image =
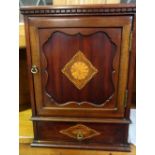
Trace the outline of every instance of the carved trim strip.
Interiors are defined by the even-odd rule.
[[[50,102],[51,102],[57,106],[60,107],[69,106],[74,105],[72,106],[78,105],[79,107],[83,105],[87,106],[94,107],[98,108],[103,107],[109,102],[111,101],[114,96],[114,94],[112,94],[109,98],[108,96],[108,100],[107,98],[103,103],[99,104],[95,104],[91,102],[85,101],[80,102],[74,101],[70,101],[63,103],[59,103],[54,100],[51,95],[46,92],[45,91],[45,95],[49,98]]]
[[[40,8],[40,9],[36,7],[37,8],[32,7],[34,8],[29,7],[25,8],[24,7],[20,9],[21,13],[21,14],[28,15],[34,15],[43,14],[47,14],[55,16],[60,15],[60,16],[67,15],[97,15],[120,14],[131,14],[136,12],[136,7],[128,7],[130,6],[123,7],[119,6],[121,7],[110,7],[90,8],[92,7],[84,8],[74,8],[75,6],[72,8],[66,8],[68,7],[64,8]]]
[[[56,102],[56,101],[53,100],[52,95],[51,97],[48,93],[48,97],[52,100],[50,101],[54,101],[54,102],[57,106],[61,107],[69,105],[79,105],[77,106],[88,105],[94,107],[102,107],[106,105],[106,103],[107,103],[113,98],[114,94],[109,97],[108,98],[106,101],[101,104],[95,104],[91,102],[86,101],[80,102],[75,101],[71,101],[63,103],[61,103],[61,104]]]

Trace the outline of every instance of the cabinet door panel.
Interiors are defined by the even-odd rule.
[[[49,18],[45,17],[41,20],[45,22],[40,22],[37,17],[32,17],[29,19],[30,29],[30,35],[32,55],[32,64],[37,66],[39,72],[33,76],[34,78],[34,84],[36,104],[38,115],[59,116],[86,117],[124,117],[124,96],[125,98],[128,64],[128,48],[130,31],[131,27],[130,23],[131,17],[102,17],[80,18],[80,19],[71,17],[69,18]]]

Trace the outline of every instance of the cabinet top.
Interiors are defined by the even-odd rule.
[[[69,16],[76,16],[87,15],[85,16],[94,15],[112,15],[131,14],[135,14],[136,10],[136,5],[134,4],[97,4],[95,5],[70,5],[60,6],[56,5],[46,6],[25,6],[20,8],[21,13],[25,15],[32,16]]]

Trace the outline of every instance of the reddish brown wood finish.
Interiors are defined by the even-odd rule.
[[[20,110],[22,110],[26,108],[29,108],[30,106],[30,98],[28,82],[27,68],[26,55],[26,50],[24,49],[19,49],[19,98]]]
[[[136,14],[133,19],[132,37],[132,40],[130,54],[130,62],[129,73],[128,88],[129,92],[128,97],[128,104],[129,102],[128,106],[131,107],[135,107],[136,105]]]
[[[101,145],[106,144],[117,144],[117,143],[119,140],[121,144],[126,143],[125,135],[125,131],[124,129],[128,126],[123,124],[119,124],[121,125],[115,124],[105,124],[87,123],[81,123],[84,125],[93,129],[94,129],[100,133],[101,134],[88,139],[86,139],[79,143],[101,143]],[[79,123],[70,122],[72,123],[61,122],[57,123],[57,122],[52,123],[50,122],[39,122],[38,124],[38,128],[41,130],[38,133],[38,135],[39,139],[44,140],[62,141],[63,142],[67,141],[70,142],[77,142],[77,140],[62,134],[59,132],[63,129],[65,129],[75,125]],[[112,130],[107,130],[110,129]],[[52,130],[52,135],[51,133]],[[47,127],[48,125],[48,129]]]
[[[24,14],[26,27],[27,45],[28,67],[29,73],[33,113],[34,129],[35,136],[33,146],[62,147],[68,147],[113,150],[120,150],[129,151],[129,145],[127,141],[128,133],[129,115],[129,105],[127,102],[126,92],[131,91],[127,89],[128,73],[129,71],[129,82],[132,78],[132,75],[130,75],[130,71],[133,66],[130,63],[132,59],[129,59],[130,37],[133,25],[133,20],[135,12],[135,5],[96,5],[92,6],[86,5],[85,6],[41,7],[27,7],[21,8],[21,12]],[[86,85],[83,89],[79,90],[69,81],[61,71],[67,62],[76,54],[78,50],[82,51],[86,58],[97,68],[98,72]],[[101,133],[101,135],[79,142],[61,134],[59,131],[77,124],[81,123],[86,126],[90,127]],[[37,74],[31,74],[30,71],[32,65],[36,65],[39,71]],[[130,70],[128,70],[129,66],[130,65]]]
[[[81,29],[76,28],[76,30],[69,29],[53,30],[56,32],[49,32],[49,34],[52,34],[48,41],[44,43],[48,38],[43,34],[49,30],[43,29],[39,36],[44,36],[44,40],[40,37],[40,43],[43,48],[42,52],[44,53],[45,57],[44,56],[47,65],[45,70],[47,75],[48,72],[48,77],[47,81],[44,86],[45,90],[44,91],[50,95],[53,100],[62,106],[65,102],[72,101],[80,102],[85,101],[90,102],[95,104],[93,105],[99,105],[104,104],[104,102],[112,96],[115,90],[113,81],[112,76],[114,70],[112,64],[115,54],[119,55],[120,49],[121,33],[121,29],[97,29],[93,29],[85,28]],[[80,49],[83,53],[92,63],[98,70],[99,73],[95,75],[95,76],[82,90],[78,90],[62,73],[61,70],[65,65]],[[107,31],[112,33],[111,37],[116,38],[116,42],[119,47],[116,49],[115,44],[111,40],[105,32]],[[90,91],[92,88],[97,91],[94,92]],[[100,88],[96,83],[101,83]],[[42,82],[45,81],[45,78],[42,78]],[[115,66],[118,68],[118,62]],[[117,79],[115,83],[116,86]],[[96,97],[98,98],[96,101]],[[115,75],[117,77],[119,76]]]
[[[118,147],[124,146],[124,151],[129,149],[126,137],[126,130],[128,127],[128,125],[120,124],[121,125],[115,124],[104,124],[88,123],[84,123],[84,125],[95,130],[100,133],[100,135],[92,137],[93,138],[86,139],[82,141],[78,141],[75,139],[67,136],[60,133],[61,130],[75,125],[78,123],[70,122],[72,123],[60,122],[59,123],[53,122],[55,123],[49,122],[38,122],[38,128],[40,129],[38,132],[38,140],[46,141],[49,145],[55,144],[55,142],[62,145],[68,145],[68,147],[76,147],[81,146],[81,148],[84,148],[84,146],[90,149],[94,146],[98,146],[97,147],[103,150],[104,146],[109,146]],[[121,143],[119,144],[118,145],[118,140]],[[52,130],[52,134],[51,132]]]
[[[124,95],[126,87],[127,74],[128,68],[128,57],[129,39],[131,27],[131,21],[132,17],[97,17],[83,18],[85,17],[79,19],[75,18],[61,18],[61,21],[57,18],[42,17],[42,22],[36,17],[29,19],[30,23],[30,31],[31,35],[30,38],[32,54],[32,63],[38,67],[39,71],[38,75],[34,75],[34,87],[35,89],[37,110],[40,115],[66,116],[87,117],[123,117],[124,113]],[[106,50],[105,49],[106,46],[111,50],[115,45],[117,50],[113,59],[106,63],[100,63],[101,66],[97,69],[101,72],[98,73],[101,82],[101,80],[106,84],[106,77],[104,81],[101,73],[105,74],[109,69],[106,67],[101,67],[109,65],[112,69],[109,71],[112,72],[115,70],[113,76],[111,72],[111,81],[111,85],[114,85],[114,93],[111,94],[107,100],[101,102],[99,94],[103,94],[106,87],[103,84],[102,92],[100,91],[101,85],[97,79],[95,85],[91,86],[91,82],[84,88],[88,90],[87,93],[89,95],[82,95],[87,97],[92,95],[92,90],[96,90],[97,94],[96,98],[96,102],[100,102],[102,108],[99,109],[96,104],[96,106],[92,106],[93,102],[92,104],[88,99],[88,104],[77,104],[78,101],[74,100],[74,96],[78,96],[79,99],[82,94],[85,94],[80,91],[74,90],[74,86],[70,84],[72,87],[68,87],[67,82],[63,80],[61,81],[66,85],[62,86],[59,79],[64,77],[62,73],[58,76],[61,71],[67,60],[69,61],[74,54],[77,47],[71,46],[69,50],[64,48],[63,54],[66,50],[70,51],[62,60],[62,50],[55,49],[54,55],[56,58],[56,60],[52,59],[49,64],[46,52],[42,51],[44,49],[44,45],[52,34],[52,33],[58,31],[68,34],[74,34],[78,33],[90,35],[90,36],[94,33],[106,33],[110,39],[110,40],[107,44],[105,40],[101,40],[105,46],[100,46],[98,50],[94,49],[89,52],[89,49],[87,49],[90,55],[89,57],[87,52],[86,55],[89,59],[93,53],[98,52],[101,54],[99,55],[95,54],[94,61],[99,60],[98,62],[101,62],[105,60],[100,58],[105,57],[105,52],[100,52]],[[60,92],[61,85],[64,90],[66,86],[68,91],[73,94],[67,93],[67,96],[72,96],[72,98],[63,104],[65,106],[58,106],[57,101],[50,102],[46,96],[46,98],[42,95],[46,93],[44,89],[49,80],[49,78],[53,79],[55,77],[59,77],[54,80],[57,86],[53,92],[54,95],[57,92],[62,93],[62,89]],[[46,68],[50,66],[54,66],[53,71],[54,75],[50,76]],[[87,42],[86,41],[85,45],[89,46],[93,48],[94,46]],[[121,45],[120,43],[120,34],[123,40]],[[55,44],[54,48],[58,47],[56,38]],[[90,21],[96,21],[94,20],[98,21],[96,25]],[[45,28],[47,27],[51,27],[50,32]],[[118,23],[114,22],[114,19],[119,21]],[[113,27],[110,32],[109,27]],[[66,41],[61,40],[62,44]],[[106,27],[103,29],[97,27],[99,27]],[[70,110],[75,107],[74,111]],[[66,26],[70,28],[62,28]],[[44,33],[40,33],[41,29]],[[49,104],[45,104],[43,100]],[[86,88],[91,87],[91,90]],[[57,30],[53,28],[58,27]],[[43,42],[41,38],[44,38]],[[54,50],[51,47],[50,50]],[[84,97],[82,101],[85,101]],[[109,104],[106,103],[108,100]],[[65,36],[67,41],[67,36]],[[54,99],[51,97],[52,101]],[[75,29],[74,27],[78,27]],[[117,27],[121,27],[120,29]],[[38,41],[42,41],[41,43]],[[104,49],[100,49],[101,47]],[[98,77],[96,74],[96,78]],[[79,28],[84,27],[86,28]],[[99,65],[95,66],[98,67]],[[78,40],[75,41],[78,42]],[[107,88],[110,89],[110,87]]]

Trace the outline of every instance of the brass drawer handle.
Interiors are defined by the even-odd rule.
[[[84,136],[82,132],[80,131],[78,132],[76,137],[78,141],[80,141],[84,139]]]
[[[33,65],[31,69],[31,73],[35,74],[38,73],[38,67],[37,69],[36,65]]]

